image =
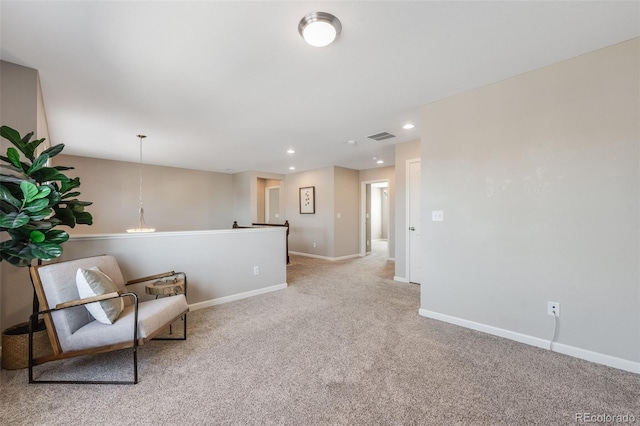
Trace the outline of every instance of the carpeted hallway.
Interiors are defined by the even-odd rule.
[[[354,424],[358,425],[529,424],[575,424],[575,413],[631,414],[640,422],[640,376],[418,316],[419,286],[393,282],[393,262],[387,262],[383,251],[375,250],[369,257],[333,262],[294,256],[288,270],[288,289],[193,312],[189,317],[189,339],[185,342],[154,341],[139,350],[140,384],[131,386],[27,385],[27,371],[2,371],[0,390],[0,425],[91,425],[114,424],[149,425]],[[117,353],[40,366],[37,374],[47,375],[54,366],[56,374],[94,374],[99,378],[109,377],[115,364],[125,365],[129,374],[129,353]]]

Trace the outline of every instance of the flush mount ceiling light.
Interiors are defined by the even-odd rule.
[[[294,154],[295,152],[295,150],[293,149],[288,149],[286,152],[289,154]]]
[[[299,24],[298,29],[300,34],[307,43],[316,47],[323,47],[328,45],[334,41],[338,34],[340,34],[342,27],[340,21],[334,16],[328,13],[322,12],[311,12],[303,17]]]
[[[140,134],[136,136],[139,138],[139,217],[138,224],[136,228],[126,229],[127,233],[142,233],[155,232],[155,228],[148,228],[144,220],[143,197],[143,175],[142,152],[142,140],[147,136]]]
[[[412,129],[416,126],[410,123],[406,123],[408,124],[403,125],[403,129],[407,130]]]

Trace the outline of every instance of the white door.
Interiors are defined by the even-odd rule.
[[[408,164],[408,228],[408,239],[409,253],[406,254],[409,261],[409,281],[415,283],[421,283],[421,235],[420,212],[420,169],[421,165],[420,161],[410,161]]]

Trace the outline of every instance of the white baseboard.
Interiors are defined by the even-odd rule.
[[[548,350],[550,346],[550,341],[500,328],[427,310],[423,309],[419,309],[419,315],[429,318],[438,320],[471,329],[512,340],[522,343]],[[581,359],[638,374],[640,374],[640,363],[632,361],[563,344],[553,342],[553,351]]]
[[[394,276],[394,281],[402,282],[404,283],[408,283],[410,282],[409,279],[408,279],[404,277]]]
[[[285,283],[259,289],[236,294],[232,295],[191,304],[189,306],[192,311],[209,307],[242,299],[251,297],[262,294],[287,288],[288,284]]]
[[[307,253],[290,251],[289,253],[295,255],[296,255],[313,258],[330,261],[336,261],[349,259],[354,258],[361,257],[360,254],[354,254],[345,256],[337,257],[331,257],[323,256],[312,254]]]

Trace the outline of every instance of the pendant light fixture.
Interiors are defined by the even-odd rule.
[[[300,22],[298,28],[300,34],[307,43],[316,47],[323,47],[332,43],[341,31],[342,27],[340,22],[337,17],[325,12],[311,12],[304,16]]]
[[[140,134],[136,136],[139,138],[139,217],[138,224],[136,228],[127,229],[127,233],[140,233],[155,232],[155,228],[151,228],[147,227],[144,219],[143,196],[143,177],[142,148],[142,140],[147,136]]]

